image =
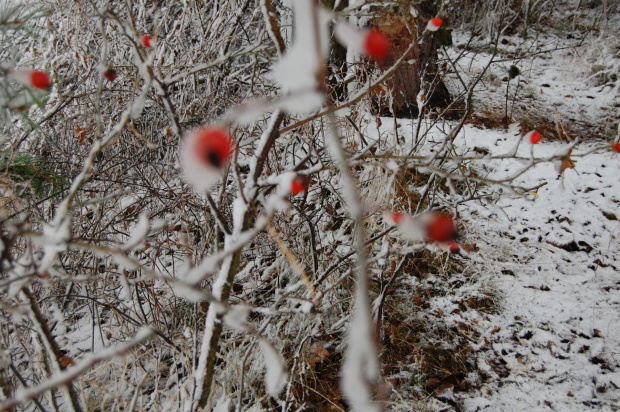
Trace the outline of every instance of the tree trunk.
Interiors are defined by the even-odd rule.
[[[346,85],[343,80],[346,76],[347,70],[347,65],[346,61],[347,51],[346,47],[344,46],[332,36],[330,44],[330,53],[328,65],[328,93],[329,97],[332,102],[342,101],[346,100],[347,95],[346,90]],[[349,0],[341,0],[337,8],[335,8],[335,0],[322,0],[323,6],[335,12],[340,12],[349,6]]]
[[[407,58],[413,64],[405,63],[400,66],[386,83],[387,88],[392,92],[391,102],[380,95],[373,103],[374,114],[385,116],[393,115],[402,118],[414,118],[419,115],[418,110],[417,97],[423,82],[425,91],[424,99],[428,100],[427,107],[446,107],[451,101],[448,90],[438,76],[437,67],[437,62],[438,33],[446,34],[439,31],[434,33],[430,33],[422,43],[415,47]],[[381,8],[382,12],[372,20],[371,25],[385,34],[390,41],[391,45],[390,53],[385,61],[378,63],[380,69],[385,70],[392,66],[402,55],[412,41],[416,41],[424,31],[428,21],[436,15],[436,6],[430,1],[415,6],[419,16],[414,18],[409,9],[409,5],[401,6],[395,9]]]

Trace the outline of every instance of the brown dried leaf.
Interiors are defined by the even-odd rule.
[[[326,210],[328,214],[333,216],[335,213],[334,207],[329,203],[327,203],[326,206]]]
[[[307,362],[313,369],[316,364],[322,362],[329,356],[330,352],[325,349],[320,343],[315,343],[309,348],[310,350]]]
[[[60,359],[60,366],[64,368],[70,365],[74,364],[74,362],[72,358],[66,355],[63,355]]]
[[[461,244],[459,245],[461,249],[465,250],[466,252],[470,252],[477,251],[478,249],[476,242],[471,244]]]
[[[560,167],[560,174],[563,174],[566,169],[572,169],[576,168],[574,163],[570,158],[571,152],[572,154],[572,148],[563,159],[561,164]]]
[[[563,174],[566,169],[573,169],[575,168],[575,164],[568,158],[567,158],[563,160],[560,167],[560,174]]]
[[[79,144],[85,144],[86,137],[86,133],[83,128],[76,124],[74,128],[74,130],[75,134],[79,141]]]

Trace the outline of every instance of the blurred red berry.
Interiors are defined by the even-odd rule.
[[[375,60],[381,61],[387,58],[389,52],[390,46],[389,42],[387,38],[384,34],[377,30],[370,30],[366,36],[363,47],[363,52],[370,57]]]
[[[51,84],[50,79],[48,74],[42,71],[35,70],[30,73],[30,85],[35,88],[40,89],[45,89],[43,90],[49,89]]]
[[[613,143],[612,141],[612,148],[615,152],[620,153],[620,142]]]
[[[404,217],[402,213],[398,212],[393,212],[391,216],[392,220],[397,224],[401,223],[403,221]]]
[[[290,192],[294,195],[296,195],[306,191],[309,185],[309,179],[307,176],[301,175],[297,175],[293,181],[291,183]]]
[[[152,40],[151,36],[147,35],[143,35],[141,40],[144,47],[149,48],[151,47],[151,40]]]
[[[113,69],[107,69],[103,74],[106,79],[110,82],[113,82],[117,77],[117,72]]]
[[[437,17],[430,19],[427,25],[427,30],[432,31],[436,31],[440,28],[443,23],[443,21],[441,18]]]
[[[530,142],[533,144],[538,144],[541,140],[541,136],[539,132],[535,130],[531,132],[530,131],[529,136]]]
[[[449,215],[440,214],[432,217],[428,223],[426,229],[427,233],[427,237],[431,240],[437,242],[448,242],[453,240],[456,236],[456,229],[453,220]]]
[[[450,245],[449,249],[451,253],[457,253],[459,251],[459,247],[457,243],[456,242],[452,242]]]
[[[225,129],[218,127],[207,127],[194,132],[197,133],[193,149],[195,156],[205,163],[216,168],[223,168],[228,162],[232,153],[233,147],[232,140],[229,134]]]

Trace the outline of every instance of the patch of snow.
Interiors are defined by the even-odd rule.
[[[265,380],[266,390],[271,396],[276,397],[282,390],[285,387],[288,377],[284,360],[271,344],[266,339],[259,339],[259,343],[263,356],[266,369]]]
[[[148,213],[145,212],[140,214],[138,222],[130,229],[130,234],[128,239],[123,246],[123,250],[130,250],[138,248],[143,248],[145,239],[149,232],[150,228]]]
[[[231,401],[229,398],[224,395],[222,395],[217,401],[213,410],[213,412],[229,412]]]
[[[292,96],[285,105],[289,111],[304,112],[311,110],[323,102],[322,96],[315,92],[318,86],[317,79],[329,52],[329,46],[328,25],[332,18],[331,13],[317,6],[313,0],[296,0],[293,4],[295,35],[294,43],[280,61],[274,65],[273,72],[274,79],[281,84],[284,94]]]
[[[244,305],[235,305],[228,309],[228,310],[224,316],[224,322],[231,327],[240,331],[248,331],[247,323],[247,319],[251,312],[251,307]]]

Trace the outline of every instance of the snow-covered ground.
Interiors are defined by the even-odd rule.
[[[483,326],[481,350],[476,353],[476,364],[483,384],[479,390],[457,396],[465,410],[544,411],[618,410],[620,406],[620,211],[620,155],[610,150],[608,139],[616,135],[619,115],[618,84],[596,82],[592,75],[592,50],[605,47],[593,41],[573,48],[570,41],[548,38],[544,42],[557,44],[553,52],[520,62],[524,95],[516,99],[524,114],[530,113],[533,119],[543,117],[560,119],[567,128],[597,130],[596,136],[583,136],[586,143],[579,144],[570,156],[576,167],[558,174],[559,162],[538,164],[517,180],[522,187],[541,187],[527,197],[502,194],[497,202],[468,202],[460,212],[466,222],[469,241],[476,242],[480,251],[470,255],[480,266],[482,278],[492,282],[500,297],[500,313],[486,315]],[[510,152],[522,136],[514,124],[509,131],[466,128],[461,143],[470,149],[483,148],[495,155]],[[563,151],[570,143],[558,140],[557,136],[543,136],[543,142],[533,148],[534,157],[542,157]],[[488,177],[504,177],[523,167],[524,161],[485,162]],[[478,97],[479,101],[492,101],[501,86],[487,86]],[[533,146],[525,142],[519,149],[519,154],[528,157]],[[546,46],[536,45],[536,51]]]
[[[415,283],[421,291],[429,281],[436,287],[446,288],[445,294],[431,298],[427,314],[441,313],[440,318],[424,315],[429,321],[455,326],[470,337],[473,371],[465,379],[469,384],[448,384],[436,390],[430,406],[431,410],[548,411],[618,410],[620,404],[620,236],[620,154],[611,151],[609,142],[593,141],[577,145],[570,156],[576,168],[558,172],[559,161],[543,162],[531,168],[514,182],[521,187],[538,188],[523,196],[495,188],[487,200],[464,202],[458,208],[465,244],[477,246],[455,257],[467,270],[442,283],[434,276]],[[544,158],[566,151],[569,143],[549,140],[534,146],[523,140],[523,134],[515,124],[508,131],[483,129],[468,124],[456,144],[462,153],[483,148],[496,156],[511,152],[519,142],[518,156]],[[504,178],[527,166],[527,161],[511,159],[479,162],[470,166],[490,179]],[[475,298],[491,291],[497,306],[496,311],[458,310],[471,295]]]
[[[618,80],[620,59],[614,51],[620,43],[620,39],[607,31],[599,33],[587,33],[575,31],[563,36],[552,34],[541,34],[526,40],[513,36],[502,36],[493,64],[486,73],[474,96],[477,112],[474,116],[481,124],[494,125],[500,123],[507,111],[512,121],[526,124],[557,136],[559,129],[563,137],[567,134],[572,138],[580,136],[586,139],[595,138],[610,138],[617,133],[617,120],[620,116],[620,84]],[[467,33],[458,33],[455,37],[455,45],[450,53],[453,58],[464,51],[463,57],[458,63],[458,68],[473,76],[481,72],[491,58],[486,39],[476,39],[467,46],[469,39]],[[521,74],[508,82],[511,66],[516,67]],[[508,88],[508,103],[506,108],[506,92]]]
[[[597,52],[609,45],[597,44],[597,38],[585,42],[548,35],[523,48],[534,54],[531,58],[505,61],[492,66],[475,96],[477,118],[503,117],[507,70],[513,64],[519,65],[521,75],[510,83],[509,109],[513,122],[507,130],[500,125],[490,130],[471,124],[466,126],[454,143],[460,154],[488,153],[494,157],[511,153],[518,144],[517,159],[483,160],[468,164],[481,177],[497,180],[515,175],[518,170],[529,169],[512,183],[523,188],[532,188],[531,192],[518,195],[496,187],[488,198],[459,204],[458,211],[466,243],[476,245],[475,251],[464,252],[463,262],[476,268],[475,283],[494,291],[498,307],[495,313],[461,312],[462,292],[452,290],[445,296],[434,298],[429,306],[442,309],[443,322],[459,325],[465,322],[475,331],[471,344],[475,366],[465,379],[471,385],[446,385],[436,390],[430,406],[431,410],[500,411],[549,411],[620,410],[620,156],[610,148],[611,139],[620,139],[620,81],[601,82],[592,74],[599,70],[613,71],[619,59],[597,68]],[[569,155],[574,167],[559,173],[563,161],[540,162],[529,168],[529,158],[542,159],[565,153],[576,137],[581,141]],[[460,67],[473,77],[480,72],[490,57],[478,49]],[[541,129],[543,140],[535,146],[523,139],[525,125]],[[507,55],[516,51],[517,38],[506,38],[501,54]],[[400,135],[414,129],[415,121],[401,120]],[[395,123],[385,118],[380,130],[389,135]],[[429,139],[443,140],[438,126]],[[477,124],[494,124],[489,122],[473,120]],[[558,137],[558,128],[567,130]],[[549,48],[550,53],[536,54]]]
[[[496,203],[481,204],[472,202],[463,210],[470,239],[475,241],[480,249],[478,253],[470,255],[480,263],[482,276],[491,280],[501,297],[500,313],[487,316],[483,338],[489,342],[476,356],[478,369],[490,379],[477,394],[463,400],[466,410],[548,410],[577,411],[589,409],[616,410],[620,405],[620,271],[620,179],[620,155],[605,149],[575,160],[575,169],[567,169],[560,178],[552,163],[534,167],[521,179],[525,186],[534,187],[542,183],[547,183],[528,197],[505,196]],[[507,151],[518,137],[506,132],[471,131],[469,140],[479,146]],[[549,142],[535,148],[534,154],[550,154],[562,146],[562,142]],[[573,154],[590,150],[597,144],[582,145]]]
[[[470,202],[462,209],[470,239],[478,244],[479,252],[473,257],[481,266],[481,276],[491,281],[501,297],[500,313],[487,315],[482,338],[488,342],[476,356],[477,367],[487,380],[480,390],[461,398],[465,410],[544,411],[618,410],[620,406],[620,219],[620,155],[610,150],[609,139],[620,134],[618,120],[620,116],[619,82],[599,81],[592,73],[612,66],[594,67],[598,51],[610,45],[600,43],[601,38],[579,44],[574,41],[547,37],[543,43],[555,44],[556,51],[519,62],[526,93],[516,103],[534,118],[544,116],[559,119],[567,128],[595,130],[597,135],[581,135],[586,143],[579,144],[570,156],[576,167],[558,174],[560,162],[539,164],[518,179],[522,187],[541,187],[526,197],[503,194],[498,202]],[[465,131],[465,145],[471,149],[475,146],[487,149],[493,154],[510,152],[520,137],[519,131],[479,130],[472,127]],[[557,139],[557,133],[533,148],[533,155],[542,157],[563,151],[570,143]],[[487,163],[489,177],[501,177],[513,173],[524,164],[515,161]],[[521,144],[519,153],[528,158],[532,145]],[[489,87],[488,92],[477,96],[483,101],[494,93]],[[541,43],[536,50],[548,47]]]

